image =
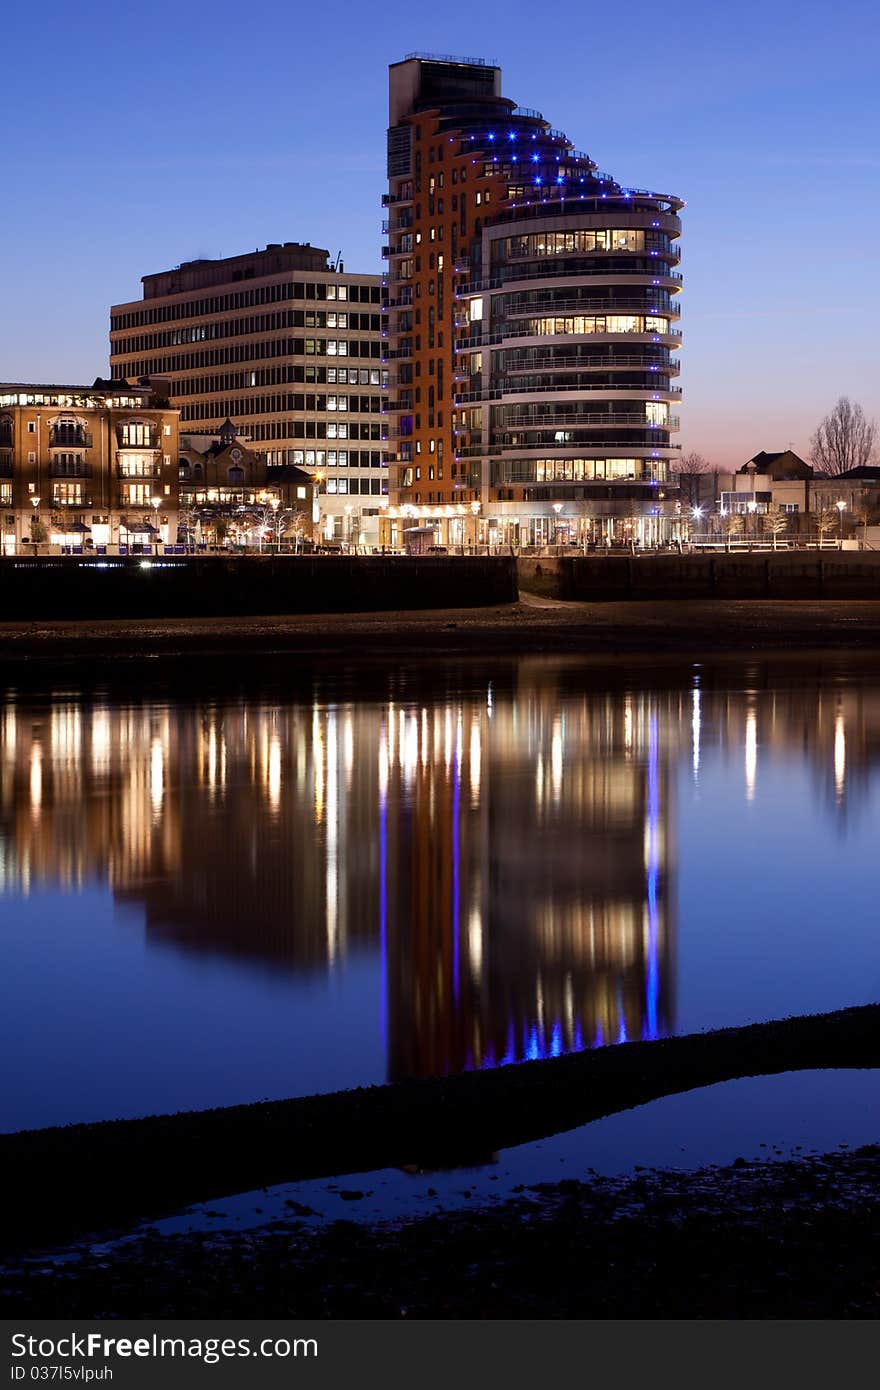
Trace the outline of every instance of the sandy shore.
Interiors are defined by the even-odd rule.
[[[1,1247],[21,1250],[165,1215],[187,1205],[285,1182],[413,1164],[427,1168],[459,1165],[468,1158],[528,1142],[660,1097],[735,1078],[811,1068],[880,1066],[880,1004],[828,1013],[588,1050],[552,1059],[350,1091],[163,1116],[34,1130],[0,1136],[0,1163],[5,1175],[0,1220]]]
[[[565,603],[523,595],[518,603],[489,608],[227,619],[204,618],[140,620],[133,624],[116,621],[0,623],[0,672],[20,674],[27,665],[154,661],[158,658],[177,665],[237,655],[367,658],[453,654],[581,653],[598,657],[626,653],[673,652],[698,655],[728,651],[880,650],[880,602],[871,600],[842,601],[702,600],[612,603]]]
[[[242,1234],[219,1231],[167,1238],[149,1233],[124,1247],[87,1249],[81,1258],[58,1265],[42,1258],[0,1268],[0,1292],[9,1317],[553,1318],[875,1318],[880,1312],[877,1253],[880,1224],[880,1147],[776,1164],[747,1162],[685,1174],[648,1170],[628,1179],[602,1179],[587,1171],[577,1179],[525,1188],[519,1197],[501,1206],[370,1227],[340,1220],[312,1233],[294,1219]]]

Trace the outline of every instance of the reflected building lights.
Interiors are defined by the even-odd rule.
[[[42,749],[39,742],[34,741],[30,751],[30,802],[31,812],[35,820],[39,818],[42,802]]]
[[[165,769],[165,757],[161,739],[157,735],[152,739],[150,759],[150,801],[153,817],[157,818],[161,815],[164,795]]]
[[[471,807],[475,808],[479,805],[480,795],[481,765],[481,731],[478,718],[474,716],[471,725],[469,747],[469,774]]]
[[[855,796],[867,800],[880,747],[880,697],[870,685],[828,699],[826,674],[811,688],[774,688],[758,670],[748,693],[685,680],[670,691],[597,690],[570,659],[559,657],[500,681],[435,701],[287,705],[211,701],[173,706],[63,695],[52,704],[8,699],[0,713],[0,875],[5,892],[104,881],[119,899],[139,905],[148,943],[281,972],[343,970],[358,951],[381,972],[389,1076],[438,1074],[670,1032],[675,1020],[675,767],[705,779],[718,748],[744,757],[746,796],[756,797],[758,741],[774,759],[808,760],[830,809],[846,802],[848,831]],[[419,686],[395,679],[394,694]]]
[[[746,715],[744,757],[746,798],[748,802],[753,802],[755,794],[758,756],[757,731],[757,716],[754,706],[750,705]]]
[[[846,739],[844,717],[842,713],[838,712],[835,719],[834,738],[834,770],[835,792],[838,803],[842,801],[845,790],[846,768]]]
[[[700,758],[701,723],[701,694],[699,686],[695,685],[692,692],[692,718],[691,722],[692,734],[693,779],[697,780],[699,774]]]
[[[278,733],[274,732],[270,738],[269,744],[267,780],[266,784],[269,803],[272,810],[276,812],[280,806],[282,773],[281,745]]]

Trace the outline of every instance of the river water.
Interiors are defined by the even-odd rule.
[[[880,809],[880,665],[831,658],[585,662],[571,656],[380,665],[234,670],[174,689],[148,683],[71,683],[0,690],[0,938],[4,1075],[0,1128],[10,1130],[276,1098],[493,1066],[580,1049],[869,1002],[880,999],[877,868]]]

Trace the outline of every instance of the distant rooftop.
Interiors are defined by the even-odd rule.
[[[18,382],[0,382],[0,394],[17,393],[27,395],[64,394],[73,396],[96,395],[130,395],[134,394],[147,395],[151,394],[151,388],[147,386],[134,386],[123,379],[107,379],[97,378],[92,385],[78,384]]]
[[[469,66],[490,67],[497,67],[498,65],[495,61],[482,58],[466,57],[456,55],[438,54],[420,51],[416,51],[406,54],[402,62],[416,60]]]
[[[314,272],[330,271],[329,250],[313,247],[308,243],[286,242],[268,244],[265,248],[229,257],[217,258],[202,258],[184,262],[170,270],[150,274],[142,277],[144,299],[148,299],[295,270]]]

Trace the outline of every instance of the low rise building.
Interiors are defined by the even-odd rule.
[[[318,517],[316,513],[317,492],[312,476],[294,465],[284,464],[269,468],[265,454],[255,451],[239,435],[236,427],[228,418],[216,436],[183,434],[180,441],[179,476],[182,539],[238,540],[261,547],[267,537],[275,543],[312,541]]]
[[[149,388],[132,387],[123,381],[98,379],[92,386],[0,383],[0,546],[4,553],[23,553],[39,548],[115,551],[176,540],[178,520],[178,456],[179,412]]]
[[[813,478],[813,468],[789,449],[774,453],[760,451],[732,476],[729,489],[721,491],[721,513],[767,515],[774,511],[795,515],[810,512],[810,491]]]

